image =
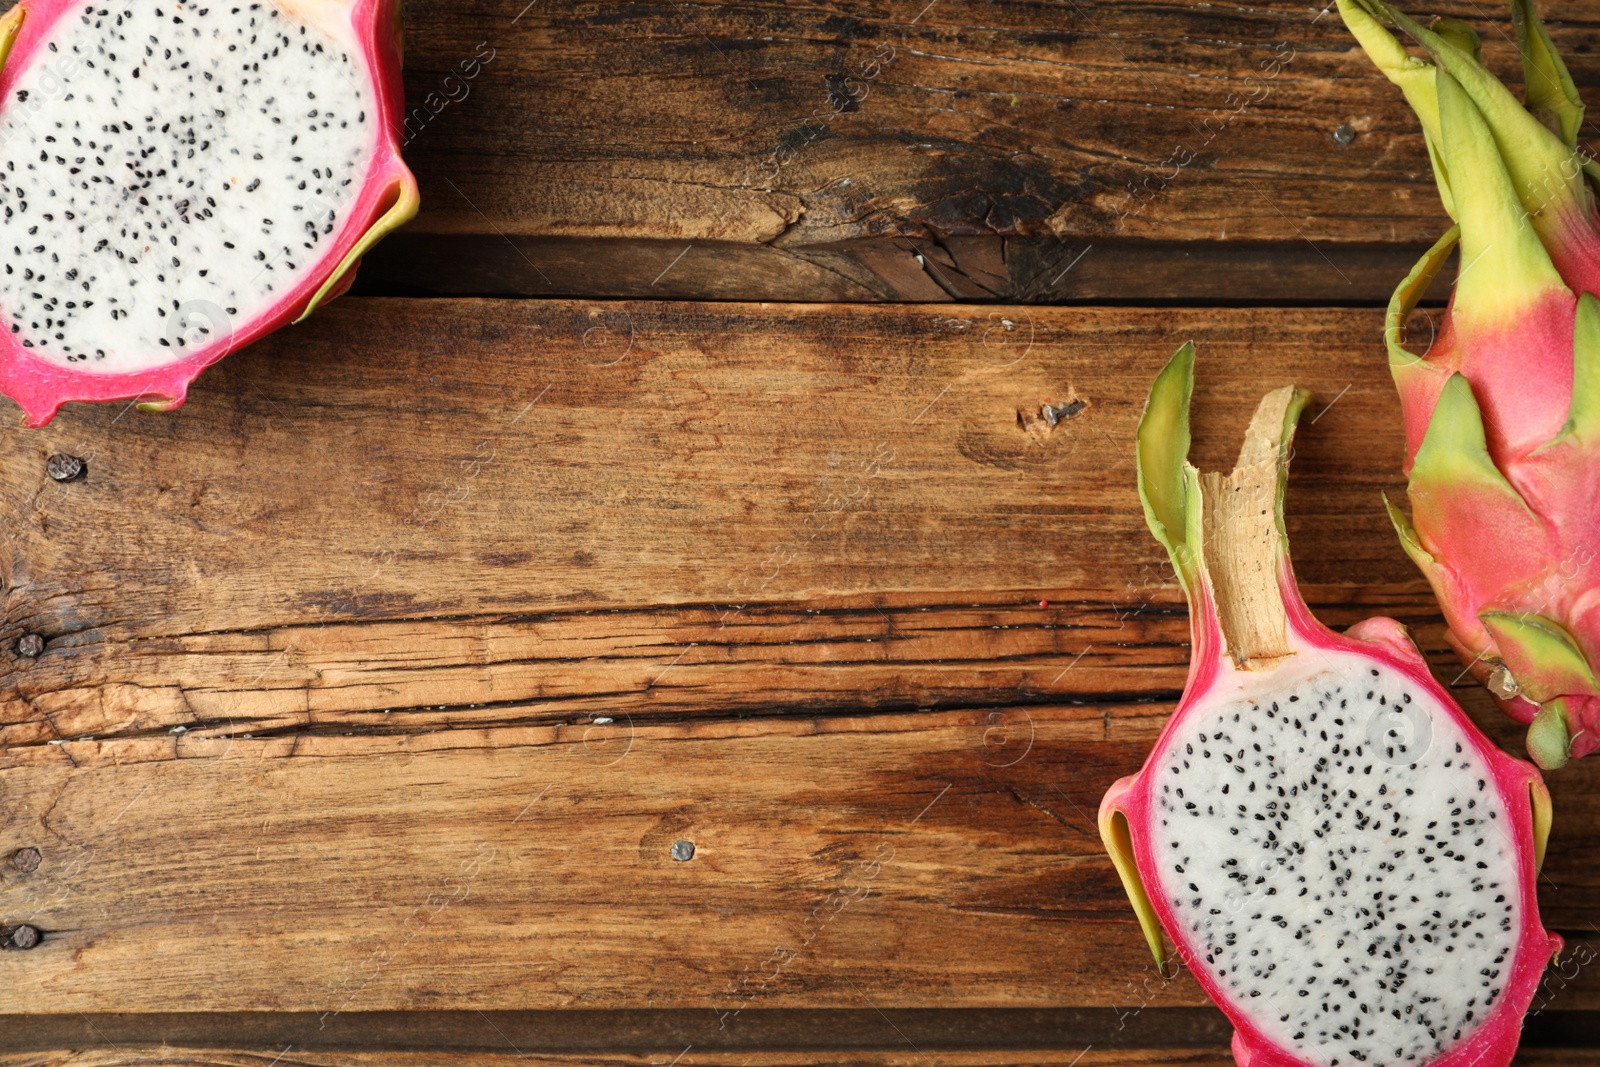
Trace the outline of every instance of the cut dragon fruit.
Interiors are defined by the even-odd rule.
[[[138,400],[149,408],[176,408],[202,368],[291,321],[298,321],[348,287],[362,253],[417,212],[417,184],[400,157],[397,135],[402,108],[398,0],[263,0],[236,3],[108,2],[22,0],[0,22],[0,249],[5,249],[0,304],[0,390],[19,402],[30,425],[43,425],[66,401]]]
[[[1099,828],[1159,966],[1166,962],[1163,927],[1184,964],[1235,1025],[1234,1055],[1241,1067],[1427,1064],[1436,1067],[1506,1067],[1515,1052],[1522,1021],[1548,960],[1562,944],[1540,924],[1534,884],[1549,827],[1549,797],[1536,769],[1490,744],[1436,681],[1398,622],[1376,617],[1338,635],[1312,617],[1294,583],[1282,518],[1289,442],[1308,393],[1284,387],[1262,399],[1232,474],[1202,474],[1187,463],[1194,350],[1186,344],[1157,379],[1138,431],[1138,482],[1148,523],[1168,552],[1190,603],[1193,654],[1185,693],[1141,772],[1114,784],[1100,807]]]
[[[1377,0],[1338,0],[1345,22],[1380,69],[1399,86],[1419,117],[1444,207],[1457,221],[1393,294],[1386,327],[1391,372],[1400,393],[1406,430],[1411,517],[1389,506],[1405,550],[1426,575],[1443,608],[1457,652],[1510,715],[1528,724],[1527,751],[1546,769],[1600,749],[1600,299],[1600,220],[1593,187],[1600,170],[1575,149],[1583,108],[1571,79],[1528,0],[1513,0],[1512,10],[1524,63],[1526,107],[1481,65],[1476,33],[1457,21],[1437,18],[1429,30]],[[1444,326],[1425,355],[1402,348],[1406,319],[1458,244],[1462,264]],[[1431,62],[1412,56],[1382,23],[1397,25],[1424,47]]]

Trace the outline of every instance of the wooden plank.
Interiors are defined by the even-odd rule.
[[[421,180],[425,208],[410,230],[417,235],[481,234],[507,242],[529,291],[722,298],[894,299],[1031,298],[1032,263],[1108,239],[1271,242],[1303,251],[1351,242],[1425,247],[1445,226],[1418,129],[1397,92],[1372,67],[1331,12],[1285,0],[1240,9],[1157,0],[1136,4],[909,0],[877,5],[687,4],[650,0],[623,6],[505,8],[419,3],[407,19],[408,154]],[[1545,3],[1552,34],[1582,87],[1600,77],[1600,30],[1593,0]],[[1520,76],[1505,11],[1449,2],[1439,10],[1479,26],[1489,64],[1514,83]],[[1351,292],[1341,267],[1307,257],[1322,298]],[[1033,241],[1032,251],[1008,262],[1009,239]],[[624,283],[586,288],[611,273]]]
[[[1026,704],[1043,700],[1171,697],[1182,685],[1186,624],[1162,554],[1146,531],[1133,487],[1131,439],[1149,379],[1182,339],[1198,337],[1204,351],[1196,456],[1224,466],[1259,390],[1298,379],[1328,405],[1301,437],[1290,517],[1303,579],[1334,625],[1383,609],[1426,627],[1437,618],[1424,585],[1393,539],[1378,491],[1399,489],[1400,426],[1373,312],[966,309],[353,300],[214,369],[179,413],[155,417],[111,407],[73,409],[0,455],[0,505],[10,522],[1,648],[32,632],[46,639],[42,657],[13,656],[0,697],[0,737],[11,745],[182,728],[231,734],[298,729],[374,730],[445,707],[456,725],[631,715]],[[59,451],[87,459],[86,479],[53,483],[44,460]],[[1086,404],[1052,429],[1038,415],[1044,402]]]
[[[1218,239],[1226,222],[1236,239],[1299,239],[1295,226],[1339,201],[1338,237],[1371,239],[1371,218],[1407,223],[1414,241],[1438,227],[1406,206],[1434,212],[1421,148],[1392,159],[1394,126],[1413,134],[1396,93],[1374,72],[1337,20],[1286,2],[1250,9],[1197,9],[1176,3],[1056,5],[945,1],[915,18],[925,2],[896,7],[801,8],[761,5],[533,8],[513,22],[499,7],[408,19],[408,90],[414,105],[465,63],[479,69],[467,100],[445,107],[408,146],[429,202],[422,231],[672,238],[766,243],[785,235],[812,245],[917,228],[941,236],[989,233],[1112,233],[1122,210],[1128,233],[1172,239],[1175,220],[1189,236]],[[1159,197],[1140,185],[1182,144],[1198,156],[1180,174]],[[1339,122],[1354,117],[1369,129],[1344,150],[1330,136]],[[1552,30],[1569,53],[1590,39],[1558,25]],[[1506,60],[1505,44],[1486,33],[1492,63]],[[1575,74],[1581,85],[1594,73],[1579,54]],[[1340,104],[1329,114],[1329,83],[1337,84]],[[1365,195],[1343,203],[1358,178]]]
[[[289,1012],[7,1015],[7,1052],[49,1053],[88,1046],[175,1046],[190,1050],[269,1049],[328,1056],[381,1046],[390,1050],[519,1049],[525,1054],[567,1055],[692,1049],[698,1058],[738,1054],[756,1061],[767,1055],[817,1056],[826,1053],[877,1059],[911,1048],[951,1056],[1036,1055],[1047,1059],[1062,1051],[1112,1056],[1123,1053],[1180,1055],[1226,1047],[1232,1027],[1214,1007],[1194,1008],[900,1009],[884,1009],[750,1009],[727,1027],[710,1011],[625,1010],[348,1012],[335,1017]],[[1535,1061],[1558,1050],[1582,1056],[1583,1042],[1592,1036],[1595,1012],[1541,1011],[1526,1019],[1521,1041],[1525,1057]],[[501,1040],[486,1042],[486,1028]]]
[[[1298,376],[1329,402],[1301,437],[1290,513],[1302,577],[1331,625],[1385,610],[1418,627],[1429,648],[1442,649],[1434,606],[1386,525],[1377,490],[1398,488],[1398,414],[1382,365],[1377,314],[1270,311],[967,310],[556,303],[351,301],[208,374],[188,407],[164,417],[106,407],[72,409],[44,432],[20,433],[0,463],[0,502],[11,523],[3,646],[33,632],[47,639],[41,658],[13,657],[0,701],[0,737],[13,746],[177,729],[229,735],[301,729],[358,731],[583,719],[605,714],[749,714],[1171,697],[1182,686],[1186,624],[1159,550],[1146,534],[1133,490],[1129,443],[1148,379],[1182,337],[1198,336],[1204,349],[1197,456],[1222,466],[1258,390]],[[57,450],[88,457],[88,478],[58,485],[44,475],[44,459]],[[1037,404],[1074,394],[1089,405],[1051,431],[1036,419]]]
[[[537,297],[566,296],[716,300],[947,302],[952,299],[1169,306],[1177,304],[1386,306],[1392,292],[1426,250],[1426,244],[1348,245],[1019,237],[865,239],[799,253],[764,245],[699,242],[686,252],[682,241],[614,238],[598,239],[400,232],[365,258],[353,291],[358,295]],[[1425,300],[1442,305],[1455,274],[1451,267],[1441,272]]]
[[[0,1012],[149,1011],[178,1002],[193,1010],[357,1011],[417,1008],[702,1007],[731,1022],[748,1007],[1120,1005],[1149,962],[1093,827],[1092,809],[1115,767],[1137,762],[1160,717],[1155,708],[1035,710],[1027,719],[972,713],[622,727],[462,729],[408,736],[240,738],[198,754],[170,736],[57,745],[76,766],[15,767],[0,774],[7,801],[0,854],[35,846],[49,863],[0,889],[0,911],[45,933],[33,951],[0,953]],[[1018,759],[985,743],[990,730],[1011,725],[1032,739]],[[1204,1003],[1187,980],[1162,989],[1163,1006]],[[695,846],[686,862],[671,853],[680,840]]]
[[[350,1052],[330,1054],[303,1051],[169,1048],[155,1047],[0,1055],[2,1067],[103,1067],[177,1065],[196,1067],[259,1067],[272,1061],[288,1067],[495,1067],[530,1064],[534,1067],[662,1067],[677,1050],[663,1049],[654,1053],[588,1053],[580,1055],[506,1052]],[[925,1067],[930,1062],[960,1067],[1231,1067],[1235,1062],[1225,1046],[1200,1049],[1126,1050],[935,1051],[930,1053],[909,1049],[903,1052],[853,1051],[842,1061],[836,1053],[792,1052],[740,1053],[736,1058],[688,1051],[677,1062],[687,1067],[799,1067],[846,1062],[863,1067]],[[1517,1067],[1589,1067],[1600,1062],[1600,1052],[1593,1050],[1557,1050],[1523,1049],[1514,1062]]]
[[[663,724],[470,728],[373,737],[308,734],[193,742],[163,734],[11,750],[12,767],[1,772],[0,855],[34,847],[44,862],[0,885],[0,915],[43,932],[35,949],[0,953],[0,1012],[157,1011],[176,1002],[198,1011],[321,1011],[616,1007],[709,1008],[730,1024],[745,1008],[768,1007],[1175,1007],[1205,1003],[1187,976],[1166,984],[1155,974],[1092,821],[1104,787],[1139,764],[1164,719],[1164,706],[1134,705]],[[1541,899],[1547,923],[1574,934],[1574,960],[1600,959],[1600,936],[1591,935],[1598,768],[1585,764],[1553,780],[1562,819]],[[1600,1007],[1600,968],[1578,964],[1547,999],[1562,1011]]]
[[[0,1067],[171,1062],[259,1067],[274,1060],[317,1067],[366,1067],[381,1046],[384,1063],[499,1065],[511,1057],[547,1064],[684,1064],[775,1067],[791,1064],[852,1063],[872,1067],[936,1063],[990,1067],[1013,1064],[1220,1067],[1233,1063],[1226,1050],[1230,1027],[1215,1009],[1147,1009],[1128,1019],[1103,1010],[798,1010],[749,1012],[735,1026],[719,1029],[711,1012],[629,1011],[353,1013],[320,1023],[318,1015],[289,1013],[8,1016],[8,1049],[0,1055]],[[1522,1035],[1521,1066],[1595,1063],[1596,1052],[1558,1039],[1547,1014],[1531,1017]],[[1593,1022],[1592,1014],[1566,1012],[1564,1022],[1578,1028]]]
[[[1378,493],[1399,488],[1400,422],[1382,356],[1377,312],[963,309],[353,300],[214,369],[179,413],[157,417],[113,407],[71,409],[44,431],[18,432],[0,460],[0,508],[9,514],[3,647],[31,631],[47,641],[41,658],[14,657],[0,712],[12,743],[213,721],[342,713],[644,693],[674,711],[693,704],[750,712],[754,700],[858,704],[1017,701],[1038,694],[1170,693],[1180,685],[1182,624],[1165,617],[1179,602],[1134,496],[1131,439],[1149,379],[1182,339],[1197,337],[1204,353],[1196,456],[1222,466],[1260,390],[1298,379],[1329,405],[1302,437],[1290,511],[1302,576],[1318,602],[1362,602],[1429,614],[1424,586],[1393,540]],[[58,451],[87,458],[86,479],[52,483],[44,461]],[[1086,405],[1052,429],[1038,417],[1042,404],[1077,399]],[[719,671],[738,685],[667,685],[667,670],[683,678]],[[417,642],[438,643],[438,655],[417,661]]]
[[[536,1067],[662,1067],[676,1050],[664,1049],[657,1053],[568,1055],[506,1052],[354,1052],[327,1054],[273,1050],[175,1049],[156,1047],[0,1055],[2,1067],[120,1067],[124,1065],[190,1065],[194,1067],[257,1067],[273,1061],[288,1067],[504,1067],[527,1064]],[[1092,1050],[919,1052],[852,1052],[844,1062],[834,1053],[779,1052],[740,1054],[737,1058],[688,1052],[677,1062],[687,1067],[799,1067],[846,1062],[863,1067],[925,1067],[930,1061],[957,1067],[1231,1067],[1235,1063],[1225,1046],[1205,1049],[1100,1051]],[[1600,1053],[1593,1050],[1523,1050],[1515,1061],[1516,1067],[1587,1067],[1600,1062]]]
[[[1221,466],[1260,390],[1297,378],[1324,398],[1300,441],[1290,513],[1302,571],[1335,624],[1381,606],[1430,625],[1422,587],[1392,541],[1376,492],[1397,486],[1398,426],[1373,312],[747,306],[353,300],[218,367],[181,412],[156,416],[106,407],[74,410],[0,455],[0,504],[11,518],[0,568],[6,595],[0,855],[37,847],[44,863],[0,878],[0,924],[33,923],[45,937],[33,951],[0,953],[0,1012],[315,1011],[565,1008],[1200,1006],[1187,978],[1147,997],[1143,946],[1088,817],[1106,784],[1139,765],[1182,678],[1182,609],[1139,515],[1127,449],[1149,377],[1184,337],[1202,343],[1197,458]],[[1556,778],[1559,816],[1544,896],[1549,922],[1585,945],[1600,879],[1600,763]],[[1560,988],[1552,1014],[1600,1006],[1592,967]],[[56,484],[43,471],[54,451],[86,457],[87,478]],[[1049,429],[1038,405],[1076,397],[1087,405]],[[16,652],[26,632],[48,638],[37,659]]]
[[[258,1050],[333,1059],[379,1046],[398,1053],[475,1049],[487,1053],[509,1050],[554,1056],[595,1056],[661,1052],[666,1060],[692,1047],[691,1059],[719,1061],[734,1054],[758,1063],[784,1055],[812,1058],[827,1054],[873,1062],[918,1049],[980,1061],[1000,1053],[1034,1055],[1050,1061],[1062,1050],[1114,1057],[1121,1053],[1225,1048],[1232,1029],[1215,1008],[1151,1008],[1121,1015],[1108,1009],[890,1009],[750,1009],[725,1026],[712,1011],[633,1010],[352,1012],[324,1018],[317,1013],[265,1012],[5,1016],[8,1053],[47,1053],[109,1045],[124,1048],[163,1046],[194,1050]]]
[[[550,612],[531,617],[484,616],[281,626],[73,645],[28,666],[0,739],[14,746],[176,729],[195,737],[324,728],[364,732],[517,722],[588,721],[597,716],[753,715],[905,708],[1012,706],[1070,700],[1162,699],[1181,691],[1187,669],[1188,620],[1165,590],[1142,603],[1023,602],[920,605],[903,595],[873,606],[748,606],[737,613],[702,607]],[[1344,603],[1320,611],[1330,625],[1344,626],[1381,611],[1412,621],[1443,672],[1456,673],[1434,605],[1416,597],[1375,605]]]
[[[273,1060],[275,1050],[177,1049],[152,1047],[0,1055],[0,1067],[121,1067],[125,1065],[189,1065],[193,1067],[258,1067],[271,1061],[290,1067],[505,1067],[528,1065],[535,1067],[662,1067],[678,1049],[651,1053],[591,1053],[576,1055],[506,1052],[352,1052],[325,1054],[298,1052]],[[1232,1067],[1234,1061],[1225,1048],[1183,1050],[1133,1051],[1062,1050],[1058,1051],[936,1053],[938,1062],[953,1067],[1119,1067]],[[836,1053],[768,1052],[733,1056],[687,1052],[678,1062],[686,1067],[792,1067],[840,1063]],[[852,1051],[845,1062],[862,1067],[926,1067],[928,1055],[909,1047],[904,1052]],[[1600,1057],[1581,1053],[1561,1062],[1580,1065],[1600,1062]],[[1557,1062],[1528,1059],[1525,1063]]]

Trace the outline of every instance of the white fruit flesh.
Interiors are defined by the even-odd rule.
[[[0,239],[0,311],[15,340],[43,359],[93,372],[124,373],[173,362],[276,310],[298,282],[326,257],[357,196],[376,147],[377,118],[368,65],[356,49],[318,25],[306,25],[271,3],[90,4],[62,16],[13,88],[0,111]]]
[[[1427,1062],[1483,1022],[1510,976],[1519,934],[1518,857],[1507,812],[1492,776],[1456,719],[1399,672],[1351,652],[1310,650],[1263,672],[1225,670],[1212,707],[1191,710],[1162,754],[1154,783],[1152,840],[1160,889],[1186,938],[1191,964],[1210,973],[1233,1004],[1254,1020],[1267,1039],[1307,1062],[1328,1065]]]

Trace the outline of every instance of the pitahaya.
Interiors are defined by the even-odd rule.
[[[359,257],[380,237],[416,214],[417,185],[400,158],[397,136],[402,105],[398,0],[254,0],[238,3],[66,0],[21,0],[0,22],[0,250],[5,250],[0,285],[0,387],[21,405],[29,425],[43,425],[65,401],[136,399],[155,409],[176,407],[201,369],[291,320],[298,321],[349,286]]]
[[[1410,519],[1391,503],[1390,512],[1405,549],[1427,577],[1443,607],[1454,648],[1507,712],[1527,724],[1527,751],[1547,770],[1600,748],[1600,310],[1600,220],[1591,184],[1600,174],[1574,147],[1583,109],[1571,78],[1527,0],[1512,2],[1527,84],[1527,108],[1481,65],[1476,34],[1461,23],[1439,18],[1429,30],[1379,2],[1339,0],[1344,20],[1381,70],[1400,87],[1420,119],[1441,198],[1457,223],[1423,258],[1391,299],[1386,329],[1391,369],[1404,410]],[[1405,320],[1457,245],[1461,264],[1445,323],[1427,354],[1420,357],[1401,347]],[[1410,55],[1379,19],[1399,26],[1425,48],[1432,63]]]
[[[1138,479],[1148,524],[1170,556],[1191,608],[1192,660],[1184,696],[1140,773],[1116,782],[1100,804],[1100,830],[1159,966],[1165,964],[1163,927],[1189,970],[1235,1025],[1233,1052],[1241,1067],[1423,1063],[1440,1067],[1506,1067],[1546,963],[1562,944],[1540,924],[1534,884],[1549,827],[1549,796],[1536,769],[1490,744],[1432,676],[1398,622],[1375,617],[1337,635],[1313,618],[1295,587],[1281,514],[1290,438],[1309,394],[1284,387],[1261,401],[1232,475],[1201,473],[1187,463],[1194,352],[1187,344],[1158,377],[1137,434]]]

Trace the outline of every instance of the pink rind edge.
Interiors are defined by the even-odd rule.
[[[0,390],[19,404],[29,428],[47,425],[65,402],[135,401],[170,410],[184,404],[190,383],[207,367],[294,320],[371,226],[401,197],[415,194],[415,179],[401,158],[399,137],[403,112],[398,14],[396,0],[354,0],[350,16],[357,40],[367,48],[366,60],[375,74],[376,148],[362,188],[336,241],[304,275],[275,312],[178,361],[145,371],[116,374],[97,374],[71,369],[35,356],[6,333],[0,334]],[[0,73],[0,101],[8,98],[19,72],[62,17],[84,5],[86,0],[21,0],[26,13],[11,53]]]
[[[1522,923],[1511,975],[1501,998],[1473,1032],[1428,1067],[1509,1067],[1517,1048],[1523,1019],[1548,963],[1564,944],[1560,937],[1545,930],[1540,918],[1536,890],[1537,878],[1530,835],[1521,864]],[[1120,781],[1114,808],[1125,815],[1139,871],[1155,871],[1157,863],[1147,833],[1153,755],[1164,750],[1169,736],[1189,709],[1207,697],[1220,673],[1216,666],[1221,647],[1208,587],[1197,582],[1198,602],[1190,606],[1195,649],[1185,693],[1138,773]],[[1288,558],[1281,559],[1279,580],[1291,629],[1314,644],[1366,654],[1403,674],[1447,704],[1455,702],[1432,675],[1420,654],[1406,656],[1387,639],[1360,640],[1333,632],[1313,616],[1299,594]],[[1182,943],[1173,938],[1177,956],[1202,989],[1236,1028],[1231,1047],[1239,1067],[1311,1067],[1305,1061],[1288,1056],[1263,1035],[1203,968],[1195,966]],[[1466,733],[1505,794],[1508,816],[1516,826],[1532,826],[1533,816],[1529,787],[1540,778],[1536,768],[1501,751],[1474,728]],[[1178,925],[1162,894],[1147,892],[1147,897],[1169,938]],[[1368,620],[1364,626],[1376,636],[1394,620]]]

